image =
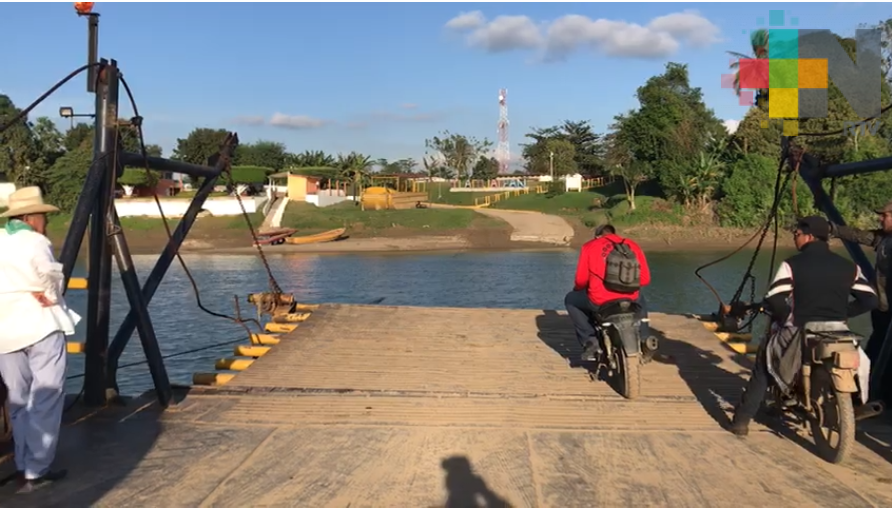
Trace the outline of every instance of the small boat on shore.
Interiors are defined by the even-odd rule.
[[[297,232],[298,230],[294,228],[280,228],[278,229],[261,231],[256,234],[257,240],[253,245],[278,245],[284,243],[287,238]]]
[[[342,237],[346,231],[346,228],[340,228],[312,235],[285,238],[285,242],[289,244],[307,244],[328,242],[336,240]]]

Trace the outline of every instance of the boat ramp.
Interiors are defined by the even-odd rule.
[[[175,404],[162,411],[150,395],[92,413],[78,405],[68,414],[57,460],[71,475],[65,481],[27,496],[14,496],[10,485],[0,490],[1,506],[218,507],[542,507],[655,506],[684,507],[851,507],[892,506],[892,427],[876,418],[860,423],[858,452],[846,467],[827,464],[810,452],[810,439],[785,426],[755,424],[748,438],[739,440],[721,427],[744,382],[751,360],[717,339],[697,317],[653,314],[652,326],[661,339],[661,354],[643,368],[642,397],[629,401],[617,396],[608,383],[571,363],[579,352],[568,317],[560,311],[324,305],[268,328],[290,332],[254,338],[268,344],[238,349],[258,358],[222,361],[220,367],[243,369],[215,379],[219,384],[178,390]],[[196,381],[208,382],[208,375],[196,375]]]

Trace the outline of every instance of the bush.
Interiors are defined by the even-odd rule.
[[[874,173],[850,176],[839,179],[837,183],[837,192],[835,204],[847,221],[853,225],[864,227],[875,226],[876,222],[874,210],[886,204],[892,197],[892,171],[881,171]],[[855,162],[888,156],[890,152],[888,143],[884,140],[871,136],[861,139],[857,151],[852,145],[846,152],[844,158],[845,162]]]
[[[233,184],[261,184],[266,182],[267,176],[271,169],[257,166],[235,166],[231,168]]]
[[[777,161],[761,155],[750,154],[733,163],[730,167],[730,174],[724,179],[721,189],[724,197],[719,204],[717,211],[721,225],[736,227],[754,227],[764,223],[774,199],[774,190],[778,165]]]
[[[607,210],[593,210],[583,216],[582,221],[585,226],[591,228],[608,222],[619,225],[629,226],[647,224],[668,224],[681,225],[683,221],[684,211],[682,206],[664,199],[647,196],[636,197],[636,210],[631,210],[627,199],[623,196],[614,196],[611,200],[613,205]]]
[[[69,212],[73,210],[81,193],[85,179],[93,160],[93,153],[92,148],[85,144],[77,149],[68,152],[57,160],[49,171],[47,184],[49,191],[47,195],[48,201],[58,207],[62,212]]]
[[[545,194],[548,198],[559,196],[566,193],[566,185],[564,181],[558,180],[554,180],[547,183],[547,190]]]

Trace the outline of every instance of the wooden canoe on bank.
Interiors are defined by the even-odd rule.
[[[285,242],[289,244],[307,244],[328,242],[336,240],[343,236],[346,231],[346,227],[337,229],[312,235],[285,238]]]

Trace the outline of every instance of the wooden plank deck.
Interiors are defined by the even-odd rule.
[[[567,359],[579,354],[567,315],[550,311],[326,305],[224,387],[193,389],[178,405],[162,413],[151,403],[105,411],[65,428],[58,459],[71,473],[65,482],[29,496],[12,496],[10,487],[0,488],[0,506],[219,507],[359,507],[410,508],[490,506],[537,507],[655,506],[710,507],[892,506],[892,459],[890,427],[866,421],[855,458],[848,467],[824,464],[794,432],[777,433],[757,425],[745,441],[730,435],[719,424],[742,387],[749,361],[727,349],[694,318],[655,314],[651,324],[662,339],[661,354],[643,369],[642,398],[631,402],[618,397],[604,381],[592,380],[584,369],[569,367]]]

